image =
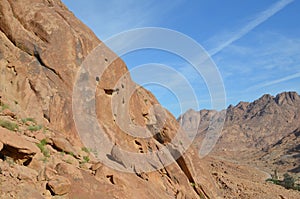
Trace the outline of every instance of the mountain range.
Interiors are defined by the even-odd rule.
[[[220,136],[211,154],[211,155],[226,158],[251,165],[255,165],[270,173],[276,170],[282,173],[286,172],[299,173],[299,168],[300,162],[299,155],[300,103],[300,96],[295,92],[284,92],[274,96],[266,94],[253,102],[241,102],[235,106],[231,105],[225,110],[226,114],[224,125]],[[190,137],[195,136],[194,144],[199,150],[210,125],[211,121],[218,120],[220,112],[212,110],[202,110],[198,112],[193,110],[189,110],[177,119],[181,124],[183,129],[189,134],[190,132]]]

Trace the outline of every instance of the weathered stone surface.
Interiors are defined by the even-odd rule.
[[[32,182],[36,182],[37,180],[38,172],[34,170],[24,166],[16,166],[16,170],[18,174],[18,179],[27,181]]]
[[[213,182],[208,169],[199,158],[196,150],[192,147],[177,161],[170,155],[173,163],[167,167],[145,174],[142,169],[135,166],[136,162],[127,159],[126,155],[117,155],[118,150],[105,149],[108,154],[136,172],[130,173],[123,173],[104,166],[94,168],[96,177],[92,175],[92,171],[71,167],[63,162],[65,155],[62,151],[73,154],[82,160],[84,153],[76,154],[82,145],[76,130],[73,118],[72,95],[74,83],[79,67],[88,55],[100,42],[92,32],[78,20],[74,16],[59,0],[0,0],[0,96],[8,102],[19,102],[13,106],[19,118],[35,118],[38,124],[42,124],[52,130],[46,137],[51,137],[54,142],[41,147],[44,153],[39,153],[39,158],[34,157],[35,164],[39,161],[40,165],[29,164],[30,167],[40,171],[43,176],[38,179],[39,183],[45,179],[49,179],[48,186],[52,192],[59,195],[69,193],[70,198],[134,198],[199,198],[198,194],[202,194],[204,198],[217,198],[220,188]],[[98,76],[96,91],[96,111],[97,119],[102,127],[104,132],[115,144],[126,151],[140,154],[158,150],[169,144],[173,151],[180,149],[176,144],[170,143],[177,133],[179,126],[174,117],[158,105],[159,103],[151,93],[135,84],[130,77],[125,63],[106,47],[103,45],[99,68],[106,69],[100,79]],[[14,171],[8,170],[1,176],[1,182],[5,185],[1,197],[15,197],[20,189],[15,189],[18,182]],[[141,129],[147,129],[150,136],[146,139],[134,138],[126,133],[139,133]],[[43,135],[30,132],[21,132],[39,139],[44,139]],[[70,175],[69,171],[78,174],[79,178],[66,178],[56,175]],[[26,142],[22,142],[22,148],[17,145],[17,150],[29,152]],[[113,98],[118,104],[112,108],[111,103]],[[130,128],[133,125],[142,127],[137,130]],[[185,142],[184,134],[182,131],[179,137]],[[28,191],[33,195],[24,198],[33,198],[35,193]],[[9,132],[12,137],[18,135],[13,132]],[[281,103],[285,104],[284,99],[277,99]],[[122,108],[123,104],[128,105],[128,109]],[[148,161],[144,166],[151,167]],[[45,167],[50,169],[43,173]],[[82,165],[91,166],[88,162]],[[33,187],[28,182],[26,186]],[[59,172],[54,172],[55,167]],[[195,190],[191,184],[195,184]],[[41,193],[46,191],[44,187]]]
[[[78,156],[75,149],[73,147],[70,143],[69,141],[64,138],[60,137],[61,138],[52,138],[53,143],[54,147],[61,151],[71,154],[75,154],[73,155]]]
[[[103,166],[103,164],[99,162],[94,164],[93,164],[91,168],[92,171],[96,171],[98,169]]]
[[[57,171],[56,170],[49,167],[45,167],[44,172],[43,172],[45,180],[51,180],[56,177],[57,173]]]
[[[95,34],[84,25],[59,1],[44,1],[40,0],[28,1],[30,0],[22,1],[5,0],[1,1],[0,12],[1,17],[0,22],[1,30],[0,35],[1,45],[0,47],[1,57],[0,65],[1,75],[0,93],[5,93],[6,100],[19,102],[17,108],[21,112],[28,117],[36,118],[38,123],[48,123],[55,129],[61,130],[62,132],[75,142],[76,135],[72,118],[71,98],[73,82],[78,68],[83,60],[92,49],[100,43]]]
[[[34,144],[28,141],[21,136],[15,133],[1,127],[0,128],[0,141],[4,146],[1,151],[2,154],[11,157],[15,160],[17,160],[23,162],[30,159],[37,153],[40,151],[38,147]]]
[[[6,109],[4,110],[0,113],[0,114],[4,116],[8,116],[12,118],[15,118],[16,116],[16,114],[11,111],[12,110]]]
[[[74,156],[67,154],[62,158],[63,161],[76,167],[79,167],[79,163],[78,158],[77,160]]]
[[[74,179],[81,180],[83,179],[83,177],[80,170],[78,169],[74,166],[70,164],[66,163],[59,163],[55,168],[55,169],[59,175],[64,175],[69,176],[69,177]]]
[[[48,184],[47,184],[51,191],[56,195],[62,195],[66,194],[70,192],[71,183],[70,182],[67,178],[60,176],[56,176],[56,177],[49,181]]]

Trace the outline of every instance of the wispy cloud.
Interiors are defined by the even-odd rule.
[[[268,31],[251,33],[248,38],[255,44],[255,46],[243,43],[232,44],[222,51],[222,53],[215,56],[215,61],[218,66],[220,66],[221,72],[227,88],[227,97],[229,104],[237,104],[240,100],[245,101],[252,101],[258,97],[265,93],[276,94],[283,91],[293,91],[300,92],[299,80],[300,69],[299,65],[300,61],[300,38]]]
[[[294,73],[296,74],[286,76],[278,79],[262,83],[254,86],[247,89],[248,91],[254,89],[263,88],[269,86],[270,86],[284,82],[288,81],[293,79],[300,78],[300,72],[298,73]]]
[[[230,45],[234,42],[241,38],[255,28],[264,22],[271,17],[284,8],[289,4],[293,2],[295,0],[281,0],[274,4],[266,10],[260,13],[255,19],[251,21],[242,28],[237,32],[230,37],[229,39],[222,43],[218,46],[210,51],[209,52],[210,55],[212,56],[223,50],[225,48]]]
[[[166,15],[174,9],[183,3],[183,0],[167,1],[162,2],[158,3],[155,1],[142,0],[138,1],[134,0],[128,0],[124,1],[116,0],[112,0],[111,1],[107,1],[101,3],[98,11],[90,15],[91,19],[94,16],[93,22],[98,24],[99,31],[97,30],[95,31],[101,35],[97,35],[101,38],[100,39],[104,40],[114,35],[127,30],[147,26],[157,26],[165,20]],[[101,12],[101,18],[97,17],[100,15],[97,12]],[[95,2],[95,5],[99,5],[99,2]],[[105,27],[105,30],[101,29]]]

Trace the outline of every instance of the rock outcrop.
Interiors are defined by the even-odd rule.
[[[102,42],[83,24],[58,0],[25,0],[21,1],[7,0],[1,0],[0,5],[0,98],[1,111],[0,119],[4,121],[0,125],[8,130],[0,129],[2,137],[0,139],[0,169],[0,198],[49,198],[61,195],[66,198],[218,198],[218,193],[211,179],[210,174],[206,173],[196,152],[193,148],[189,148],[184,155],[180,154],[185,150],[178,142],[185,143],[186,139],[176,120],[171,114],[160,107],[158,102],[151,93],[132,82],[125,63],[106,47],[102,44],[100,66],[105,69],[101,78],[95,77],[97,85],[95,98],[97,119],[105,134],[116,145],[129,153],[144,154],[166,148],[165,152],[154,158],[161,167],[157,169],[147,160],[144,164],[146,168],[152,168],[152,172],[144,172],[135,161],[128,162],[128,157],[124,155],[111,154],[111,149],[107,149],[107,160],[112,162],[117,158],[114,164],[118,166],[121,161],[126,169],[130,169],[133,173],[125,173],[117,171],[97,161],[97,154],[85,148],[77,132],[73,117],[72,100],[73,87],[81,65],[86,58]],[[132,131],[129,124],[133,124],[147,130],[153,136],[143,139],[128,135],[126,131]],[[35,171],[39,175],[32,181],[25,175],[14,175],[16,168],[10,165],[24,166]],[[111,103],[112,97],[121,105],[112,110]],[[161,160],[166,157],[174,163],[167,166]],[[128,103],[128,108],[124,113],[121,104]],[[119,80],[125,78],[122,84],[118,85]],[[175,137],[177,138],[175,144],[170,141]],[[70,173],[73,169],[76,176]],[[127,101],[123,103],[125,95]],[[69,168],[66,164],[73,165]]]

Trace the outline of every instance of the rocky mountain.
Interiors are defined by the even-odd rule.
[[[251,167],[239,165],[216,158],[208,157],[201,160],[194,146],[189,147],[190,141],[175,119],[168,111],[163,109],[152,94],[132,81],[124,62],[98,39],[95,34],[74,16],[60,0],[0,0],[0,158],[0,198],[149,198],[258,198],[298,198],[298,192],[288,191],[283,188],[265,182],[265,173]],[[298,147],[290,148],[289,139],[299,136],[296,130],[293,135],[287,133],[281,137],[282,142],[274,143],[273,147],[285,146],[295,155]],[[218,119],[218,112],[203,111],[203,127],[204,132],[208,114]],[[96,134],[91,134],[95,124],[99,124]],[[97,52],[97,59],[90,59],[90,55]],[[97,70],[90,69],[90,65],[97,65]],[[78,98],[77,92],[83,94],[83,99]],[[278,103],[286,104],[285,100],[280,99]],[[92,106],[94,110],[84,109]],[[96,75],[101,70],[101,76]],[[107,139],[112,143],[106,144]]]
[[[226,117],[222,133],[212,153],[214,155],[239,161],[250,164],[254,164],[271,173],[274,169],[284,172],[290,171],[299,172],[300,159],[299,158],[299,138],[300,114],[300,96],[295,92],[285,92],[279,94],[275,97],[267,94],[251,103],[245,102],[241,102],[235,106],[229,106],[226,111]],[[202,110],[199,112],[190,110],[179,118],[184,130],[188,132],[197,132],[195,143],[199,148],[209,126],[210,122],[218,118],[218,112],[211,110]]]
[[[128,70],[124,62],[109,49],[81,22],[58,0],[0,0],[0,84],[1,109],[0,126],[0,198],[218,198],[209,173],[205,173],[197,154],[193,148],[189,148],[184,155],[180,156],[183,150],[178,141],[170,142],[173,137],[179,134],[180,142],[184,142],[184,134],[180,133],[178,124],[172,115],[160,107],[156,99],[151,93],[135,84],[127,74]],[[84,145],[83,138],[78,134],[77,129],[89,131],[89,121],[81,125],[75,125],[72,105],[74,101],[72,94],[78,74],[82,78],[91,79],[96,91],[94,102],[97,122],[99,122],[105,136],[111,139],[113,143],[110,148],[102,147],[105,153],[104,160],[117,168],[121,168],[128,172],[122,172],[100,161],[96,152],[91,152],[92,149]],[[90,71],[80,72],[82,63],[95,48],[101,44],[97,66],[104,70],[101,77],[96,76]],[[146,139],[129,135],[124,128],[129,129],[133,126],[138,126],[155,135]],[[151,151],[155,152],[152,158],[157,162],[139,162],[127,155],[131,153],[141,156]],[[122,104],[128,104],[127,114],[117,114],[111,105],[112,97],[122,109]],[[163,159],[171,160],[172,164],[164,164]],[[142,164],[150,172],[143,172]],[[76,101],[75,107],[80,106],[81,101]],[[84,117],[86,112],[82,111],[80,116]]]

